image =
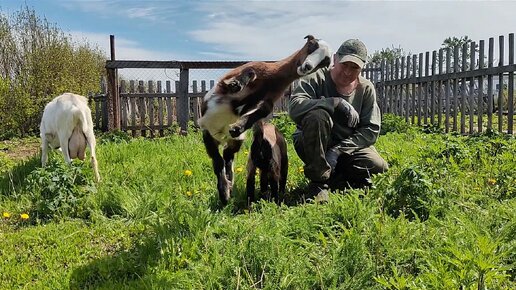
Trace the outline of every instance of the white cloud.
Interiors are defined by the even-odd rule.
[[[326,2],[302,2],[298,1],[280,2],[267,1],[242,3],[235,1],[204,4],[197,9],[208,14],[203,27],[192,31],[191,35],[194,39],[205,43],[226,55],[238,58],[261,59],[276,59],[284,57],[301,45],[304,34],[311,33],[328,41],[336,49],[343,40],[350,38],[360,38],[367,44],[370,53],[386,47],[399,46],[413,53],[417,53],[439,49],[445,37],[467,35],[475,41],[509,34],[516,26],[516,18],[513,13],[516,9],[516,2],[357,2],[342,2],[338,1]]]
[[[115,58],[122,60],[176,60],[189,59],[189,56],[180,52],[168,51],[166,52],[153,50],[143,47],[141,43],[134,40],[115,36]],[[110,58],[110,38],[108,34],[100,33],[95,33],[79,31],[70,31],[69,33],[74,41],[85,43],[98,46],[101,50],[105,52],[106,58]]]
[[[141,18],[148,19],[152,20],[155,19],[154,13],[156,9],[155,7],[146,7],[144,8],[131,8],[126,10],[126,13],[127,17],[132,18]]]
[[[488,39],[513,32],[516,25],[516,2],[505,1],[473,2],[438,1],[425,2],[381,1],[366,2],[326,1],[205,1],[173,3],[166,1],[151,1],[143,2],[114,0],[110,1],[80,1],[66,2],[68,6],[107,17],[116,13],[121,21],[129,19],[125,25],[128,31],[115,31],[117,59],[175,60],[272,60],[284,58],[303,45],[305,35],[310,34],[326,40],[335,49],[347,38],[361,38],[366,44],[370,53],[388,47],[402,47],[405,51],[415,53],[437,50],[446,37],[467,35],[475,41]],[[157,33],[161,39],[159,49],[153,44],[139,40],[138,31],[131,31],[135,25],[145,25],[149,33]],[[85,33],[89,39],[93,40],[109,54],[109,32],[99,33]],[[186,39],[178,31],[186,33]]]

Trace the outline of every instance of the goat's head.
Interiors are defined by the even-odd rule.
[[[239,73],[233,76],[227,77],[219,82],[220,89],[220,93],[225,94],[236,94],[243,90],[247,86],[257,78],[255,70],[251,67],[247,67],[242,70],[237,72]]]
[[[328,44],[322,40],[314,38],[312,35],[308,35],[304,38],[308,41],[301,50],[301,58],[298,65],[297,72],[299,76],[303,76],[311,73],[322,67],[327,67],[330,65],[331,57],[331,53],[330,48]]]

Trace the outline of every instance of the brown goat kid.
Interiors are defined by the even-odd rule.
[[[265,194],[268,190],[270,185],[270,197],[275,200],[279,205],[280,199],[279,193],[283,198],[285,193],[288,169],[287,143],[284,137],[275,126],[260,119],[253,127],[253,139],[247,165],[247,180],[246,189],[249,205],[255,201],[255,179],[257,168],[259,169],[260,179],[260,187],[261,197],[266,198]]]
[[[251,127],[257,121],[272,113],[274,103],[280,98],[291,83],[302,76],[307,75],[324,66],[329,66],[331,56],[328,45],[310,35],[306,37],[307,41],[301,49],[285,59],[275,62],[250,62],[234,69],[229,72],[218,82],[216,86],[205,95],[201,108],[202,116],[199,120],[199,124],[203,131],[203,140],[208,154],[213,162],[214,171],[217,177],[217,186],[220,198],[223,204],[227,203],[231,196],[233,181],[233,164],[234,154],[239,151],[245,136],[244,132]],[[222,157],[219,152],[220,145],[224,146]]]

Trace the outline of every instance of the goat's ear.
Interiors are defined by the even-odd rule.
[[[253,68],[249,67],[242,71],[242,82],[247,85],[248,84],[254,81],[257,77],[256,71]]]
[[[308,35],[303,38],[308,40],[306,41],[308,42],[315,39],[316,38],[312,35]]]

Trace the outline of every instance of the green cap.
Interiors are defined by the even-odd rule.
[[[349,39],[342,43],[338,50],[336,54],[339,63],[344,63],[342,62],[350,61],[357,64],[360,68],[364,67],[367,57],[367,51],[366,47],[363,42],[357,39]]]

